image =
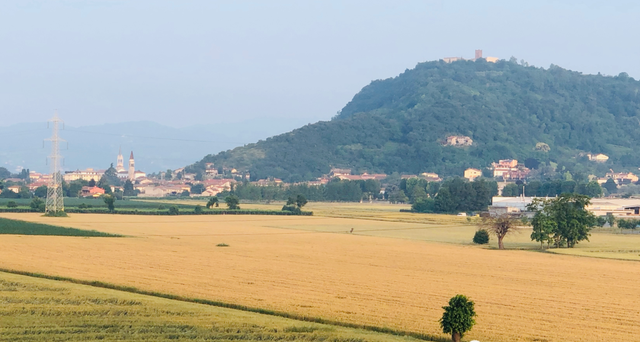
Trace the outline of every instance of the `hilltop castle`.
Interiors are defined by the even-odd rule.
[[[122,153],[120,148],[117,160],[117,164],[116,169],[118,177],[122,179],[128,179],[134,182],[136,179],[146,177],[146,175],[143,171],[135,170],[135,163],[134,156],[132,150],[130,155],[128,169],[124,169],[124,161]]]

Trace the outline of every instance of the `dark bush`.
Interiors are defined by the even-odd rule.
[[[426,213],[432,213],[434,212],[435,202],[432,198],[426,198],[422,199],[417,199],[412,205],[411,210],[415,212]]]
[[[17,208],[18,206],[16,202],[14,201],[10,201],[7,203],[7,207],[10,208]]]
[[[481,229],[477,231],[476,232],[473,238],[473,242],[476,244],[488,244],[489,242],[489,234],[486,230],[482,229]]]
[[[285,205],[284,207],[283,205],[282,211],[288,211],[295,214],[299,214],[301,213],[301,209],[295,205]]]
[[[179,209],[175,206],[171,206],[168,211],[169,215],[179,215]]]
[[[30,207],[35,211],[39,211],[44,212],[45,210],[45,204],[43,200],[38,197],[34,197],[30,204]]]

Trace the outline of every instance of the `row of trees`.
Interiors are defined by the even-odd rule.
[[[516,197],[524,194],[525,196],[532,197],[553,197],[567,193],[572,193],[584,195],[591,197],[600,197],[603,193],[603,189],[597,181],[579,182],[572,180],[562,180],[558,179],[544,182],[538,181],[532,181],[525,184],[521,182],[509,184],[502,189],[502,196],[507,197]]]
[[[13,175],[10,171],[3,167],[0,167],[0,180],[3,180],[9,178],[18,178],[23,180],[28,183],[29,181],[29,176],[30,172],[29,169],[23,169],[19,172]]]
[[[439,187],[434,198],[429,192],[436,187],[430,183],[425,184],[419,182],[417,186],[412,189],[413,199],[412,210],[417,212],[434,213],[448,213],[477,211],[486,210],[493,196],[497,195],[497,183],[480,178],[471,183],[465,179],[457,177],[443,182]],[[424,184],[425,188],[421,188]]]
[[[258,186],[245,182],[236,185],[228,192],[224,192],[219,195],[223,197],[232,194],[243,200],[262,201],[271,201],[280,200],[285,201],[291,197],[295,197],[301,195],[307,199],[313,201],[345,201],[356,202],[358,201],[378,198],[380,191],[380,182],[376,180],[353,181],[334,179],[325,185],[309,185],[305,183],[287,186],[278,185]]]

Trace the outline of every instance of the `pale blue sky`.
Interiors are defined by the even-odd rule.
[[[0,2],[0,125],[44,121],[57,109],[68,124],[75,126],[137,120],[150,120],[176,127],[273,118],[276,123],[291,122],[293,127],[309,122],[329,119],[371,80],[392,77],[420,62],[451,56],[473,57],[474,49],[483,49],[486,56],[523,59],[536,66],[548,67],[551,63],[582,72],[615,75],[623,71],[640,79],[640,7],[636,1],[309,1],[36,1],[20,0]]]

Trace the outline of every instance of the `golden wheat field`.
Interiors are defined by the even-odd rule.
[[[419,241],[427,238],[370,236],[379,231],[411,231],[413,235],[420,235],[420,223],[350,218],[253,216],[167,216],[73,215],[68,218],[47,218],[34,214],[1,214],[6,217],[128,235],[128,238],[92,238],[25,236],[1,236],[0,241],[0,267],[133,286],[148,290],[214,300],[348,322],[388,327],[436,335],[440,334],[438,319],[449,298],[459,292],[475,300],[478,314],[477,325],[466,338],[484,341],[598,341],[631,340],[640,335],[640,296],[637,291],[640,280],[640,264],[633,261],[610,260],[514,250],[501,251],[468,245]],[[475,227],[459,222],[449,228],[473,231]],[[427,234],[446,236],[446,229],[440,228],[436,234],[427,232],[435,229],[421,229]],[[223,242],[229,247],[216,247]],[[354,227],[354,234],[346,233]]]
[[[360,329],[353,329],[299,321],[290,319],[143,295],[58,281],[0,272],[0,341],[148,341],[200,341],[204,340],[227,341],[254,341],[259,340],[284,341],[333,341],[338,342],[369,341],[418,341],[413,338],[377,333]]]
[[[328,223],[320,221],[310,221],[289,223],[285,221],[271,227],[287,229],[334,232],[344,232],[354,228],[353,234],[404,239],[471,245],[471,239],[478,226],[479,218],[434,214],[402,213],[399,209],[409,209],[410,205],[381,203],[335,203],[311,202],[304,208],[314,212],[313,216],[350,219],[356,220],[335,220]],[[547,249],[552,253],[592,257],[640,261],[640,234],[621,234],[619,229],[595,229],[590,240],[581,242],[575,248]],[[521,227],[514,233],[505,238],[506,248],[515,249],[540,250],[540,245],[530,239],[531,227]],[[279,210],[284,203],[259,204],[243,203],[242,207],[248,209],[271,210]],[[203,200],[191,199],[182,200],[144,200],[165,203],[176,203],[192,205],[204,205]],[[497,248],[497,242],[493,238],[489,245],[493,248]],[[393,222],[395,224],[380,223],[371,221]]]

